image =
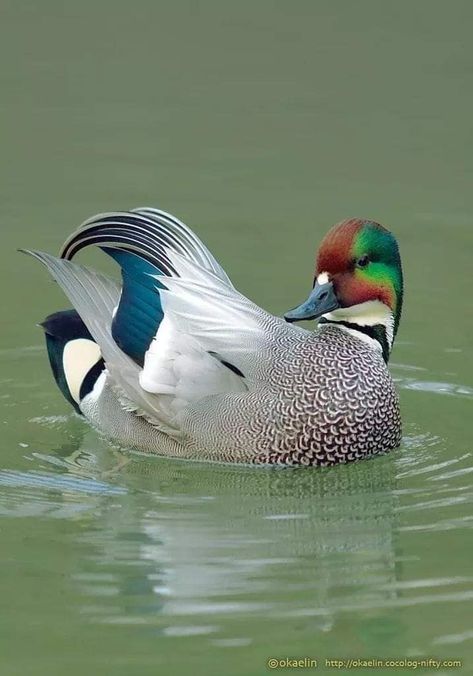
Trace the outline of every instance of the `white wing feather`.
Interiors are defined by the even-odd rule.
[[[160,292],[165,317],[145,356],[144,368],[140,376],[140,384],[147,392],[175,394],[179,390],[188,404],[206,395],[247,390],[265,366],[265,346],[270,338],[269,328],[282,331],[290,330],[289,325],[264,311],[220,278],[174,252],[167,253],[179,276],[170,278],[158,277],[167,289]],[[244,375],[243,379],[219,362],[228,362]]]

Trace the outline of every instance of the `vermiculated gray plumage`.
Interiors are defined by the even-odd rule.
[[[398,447],[401,439],[401,424],[398,399],[392,380],[381,357],[373,358],[373,351],[361,341],[336,327],[327,326],[314,333],[309,341],[303,335],[287,341],[285,348],[274,350],[274,357],[287,356],[275,364],[269,380],[253,391],[245,394],[227,395],[191,411],[181,422],[187,433],[185,439],[175,439],[161,432],[133,413],[125,413],[111,387],[105,387],[97,401],[86,401],[83,407],[84,412],[103,432],[127,445],[161,454],[197,459],[270,464],[327,466],[347,462],[385,452]]]
[[[272,342],[269,354],[270,367],[262,369],[263,380],[248,393],[221,396],[192,410],[182,423],[196,445],[184,453],[200,458],[290,465],[331,465],[385,452],[399,446],[401,438],[401,425],[397,392],[382,357],[363,342],[334,326],[324,326],[314,333],[290,331],[290,327],[277,325],[280,335]]]

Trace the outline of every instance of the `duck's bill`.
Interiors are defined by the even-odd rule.
[[[320,285],[316,283],[306,301],[297,307],[285,313],[284,317],[287,322],[294,322],[304,320],[316,319],[327,313],[332,311],[340,307],[339,302],[336,296],[332,282],[328,282]]]

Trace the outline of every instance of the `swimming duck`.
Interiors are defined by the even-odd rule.
[[[53,314],[43,322],[50,363],[58,386],[74,408],[105,434],[124,445],[164,455],[198,459],[265,464],[329,466],[383,453],[399,446],[402,435],[398,398],[387,365],[401,316],[404,283],[397,240],[386,228],[370,220],[350,219],[333,226],[319,247],[313,284],[307,300],[281,318],[269,314],[237,291],[215,258],[189,227],[173,216],[157,209],[143,208],[130,211],[100,214],[86,221],[67,239],[59,257],[36,251],[26,251],[43,263],[76,309]],[[122,286],[108,277],[71,260],[87,246],[98,246],[121,267]],[[318,328],[313,332],[294,325],[294,321],[319,319]]]

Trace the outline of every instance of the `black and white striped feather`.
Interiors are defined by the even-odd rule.
[[[163,211],[148,207],[144,207],[126,211],[110,212],[96,215],[86,221],[67,239],[60,252],[62,258],[70,260],[82,249],[89,246],[97,246],[131,252],[139,256],[153,265],[165,276],[176,276],[176,271],[169,258],[169,252],[175,252],[215,275],[229,286],[233,286],[226,273],[207,248],[188,226],[172,215]]]

